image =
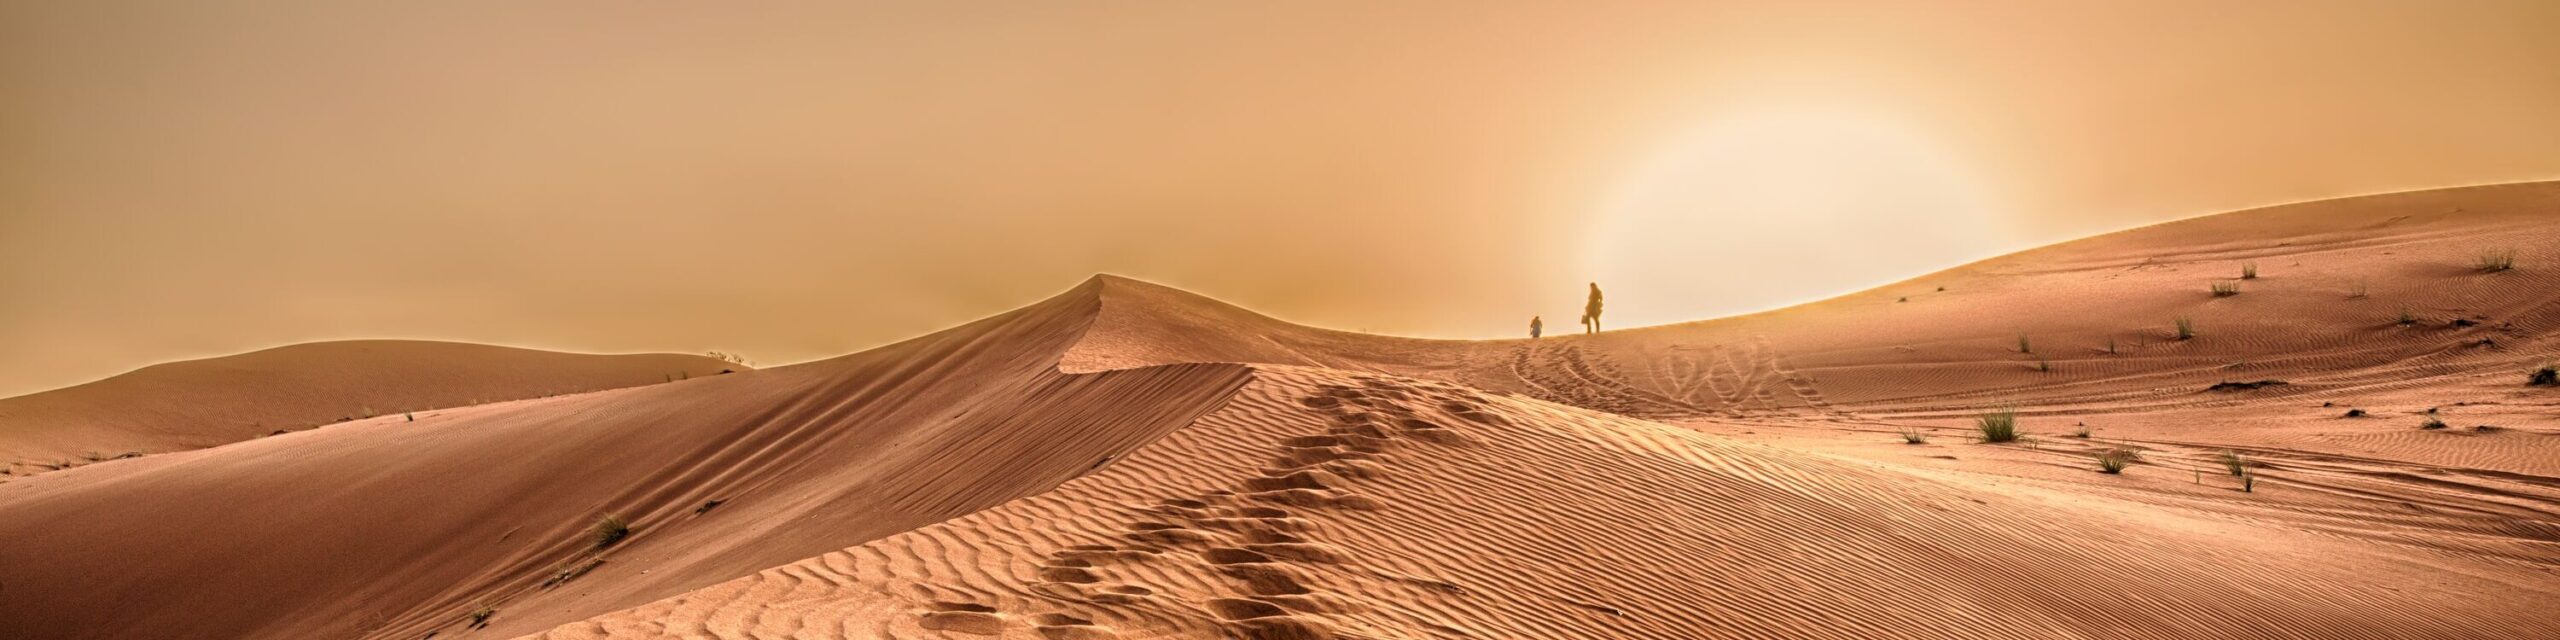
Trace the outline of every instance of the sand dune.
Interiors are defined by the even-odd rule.
[[[1110,638],[1531,637],[1745,638],[2390,637],[2418,628],[2440,637],[2533,637],[2555,623],[2527,612],[2560,594],[2545,567],[2343,539],[2270,523],[2112,499],[2085,499],[2015,483],[1960,482],[1690,433],[1672,427],[1413,379],[1265,368],[1232,404],[1112,466],[1047,494],[535,636],[543,638],[768,637],[938,637]]]
[[[750,368],[702,356],[678,354],[586,355],[448,342],[367,340],[301,344],[228,356],[155,365],[86,384],[0,400],[0,461],[13,474],[26,474],[122,456],[200,448],[336,422],[476,404],[650,384]]]
[[[1096,283],[1039,305],[946,332],[836,360],[660,385],[450,410],[411,423],[391,416],[206,449],[73,469],[0,484],[0,606],[0,626],[48,638],[203,637],[415,637],[440,628],[454,634],[459,616],[487,603],[503,607],[496,621],[575,620],[968,513],[1048,488],[1193,420],[1243,382],[1246,370],[1234,365],[1180,365],[1094,375],[1059,375],[1052,364],[1094,314]],[[630,538],[594,555],[586,528],[607,513],[632,522]],[[586,567],[590,558],[604,561],[559,590],[542,588],[550,578]]]
[[[2511,638],[2560,635],[2560,388],[2525,386],[2525,368],[2560,357],[2560,183],[2534,183],[2308,203],[2170,223],[2014,254],[1819,303],[1742,317],[1544,340],[1455,341],[1390,338],[1295,326],[1178,290],[1106,276],[1023,310],[846,358],[703,380],[449,410],[413,423],[378,420],[0,482],[0,626],[44,637],[1037,638],[2046,637]],[[2028,441],[1981,445],[1963,430],[1976,411],[2016,406]],[[607,512],[634,522],[632,536],[597,552],[584,528]],[[2470,264],[2481,251],[2514,251],[2518,268],[2484,273]],[[2123,474],[2099,473],[2097,455],[2139,452]],[[2252,489],[2225,469],[2236,454]]]

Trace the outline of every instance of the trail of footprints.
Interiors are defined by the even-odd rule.
[[[1332,616],[1363,611],[1357,601],[1327,593],[1307,566],[1351,563],[1346,550],[1323,542],[1319,522],[1295,515],[1307,511],[1388,509],[1388,504],[1354,490],[1359,481],[1387,476],[1395,453],[1417,447],[1466,447],[1475,443],[1469,435],[1424,417],[1409,405],[1430,405],[1453,423],[1496,423],[1504,419],[1488,411],[1476,391],[1445,385],[1414,386],[1383,378],[1357,377],[1358,385],[1322,384],[1298,402],[1327,416],[1330,427],[1320,434],[1284,438],[1262,474],[1226,488],[1162,501],[1145,509],[1157,518],[1126,522],[1116,544],[1072,545],[1049,555],[1039,564],[1032,592],[1055,601],[1159,610],[1210,621],[1234,637],[1261,640],[1313,640],[1346,636]],[[1197,603],[1184,602],[1142,585],[1112,581],[1139,565],[1152,565],[1153,572],[1217,576],[1227,592]],[[1002,634],[1004,620],[993,607],[961,602],[937,602],[921,619],[923,628],[982,635]],[[1063,612],[1033,615],[1034,630],[1047,640],[1101,640],[1119,637],[1107,627]]]
[[[1789,366],[1764,337],[1755,337],[1741,344],[1681,348],[1655,354],[1643,361],[1642,376],[1630,376],[1609,353],[1570,344],[1550,348],[1531,344],[1512,349],[1508,369],[1541,398],[1564,404],[1639,417],[1684,417],[1717,414],[1738,416],[1759,413],[1782,413],[1804,410],[1828,414],[1834,411],[1810,379]]]

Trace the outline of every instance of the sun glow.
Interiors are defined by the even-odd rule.
[[[1979,183],[1953,153],[1898,123],[1853,112],[1792,109],[1731,114],[1713,119],[1664,145],[1663,150],[1638,164],[1610,195],[1587,245],[1586,265],[1608,291],[1614,326],[1625,327],[1681,321],[1780,307],[1895,281],[1993,254],[2007,246],[2005,231]]]

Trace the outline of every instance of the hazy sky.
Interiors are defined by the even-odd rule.
[[[1105,271],[1170,283],[1312,325],[1431,336],[1514,337],[1533,313],[1570,327],[1587,280],[1602,279],[1614,327],[1709,317],[1814,299],[1997,253],[2148,222],[2278,202],[2438,186],[2560,177],[2560,2],[1779,2],[1775,3],[1417,2],[155,2],[0,0],[0,371],[0,396],[62,386],[161,361],[313,340],[366,337],[438,338],[587,351],[741,351],[767,365],[846,353],[1011,308]]]

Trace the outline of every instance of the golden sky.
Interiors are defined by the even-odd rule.
[[[1725,315],[1815,299],[1998,253],[2149,222],[2250,206],[2384,191],[2560,177],[2560,3],[2550,2],[1134,2],[0,2],[0,363],[0,396],[72,384],[147,364],[312,340],[370,337],[436,338],[585,351],[740,351],[768,365],[846,353],[1022,305],[1103,271],[1160,281],[1310,324],[1420,336],[1512,337],[1533,313],[1569,328],[1588,280],[1602,280],[1614,327]]]

